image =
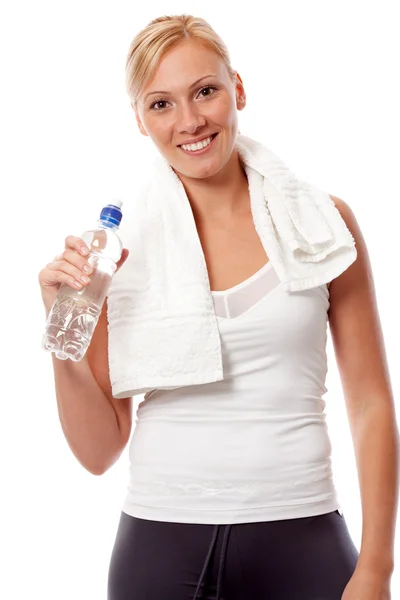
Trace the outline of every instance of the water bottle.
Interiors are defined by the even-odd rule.
[[[117,200],[104,207],[101,212],[96,229],[84,232],[81,237],[90,249],[90,253],[87,258],[93,268],[90,283],[81,290],[75,290],[65,282],[61,284],[59,290],[48,317],[42,343],[44,349],[55,353],[56,357],[62,360],[70,359],[75,362],[79,362],[85,354],[89,345],[110,286],[112,277],[117,269],[116,264],[122,256],[123,245],[117,233],[122,217],[121,207],[123,201]]]

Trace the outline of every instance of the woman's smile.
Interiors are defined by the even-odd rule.
[[[215,145],[214,141],[218,134],[213,134],[213,135],[205,138],[201,141],[194,144],[187,144],[189,145],[184,144],[179,146],[179,147],[185,154],[195,156],[202,155],[211,150]]]

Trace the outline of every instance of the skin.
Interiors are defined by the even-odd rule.
[[[140,132],[151,139],[160,153],[164,156],[183,183],[196,220],[200,222],[205,218],[227,223],[236,215],[250,212],[250,201],[246,176],[241,166],[235,144],[238,132],[238,112],[246,106],[246,93],[239,73],[231,77],[222,59],[213,51],[208,49],[196,40],[190,39],[176,45],[163,57],[154,75],[141,92],[134,109]],[[188,156],[178,146],[184,142],[213,134],[218,133],[212,149],[202,156]],[[191,84],[207,75],[214,75],[204,79],[193,88]],[[153,94],[166,89],[169,94]],[[159,99],[158,105],[149,107]]]

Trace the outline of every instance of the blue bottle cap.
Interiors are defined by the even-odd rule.
[[[110,223],[114,225],[119,226],[122,219],[122,214],[121,209],[123,202],[120,200],[115,200],[110,203],[102,209],[100,216],[101,221]]]

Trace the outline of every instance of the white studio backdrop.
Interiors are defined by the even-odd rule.
[[[130,41],[151,19],[166,14],[188,13],[206,18],[227,43],[234,66],[242,76],[247,95],[247,107],[239,114],[240,132],[259,138],[302,178],[345,200],[353,209],[369,248],[394,393],[399,389],[398,357],[399,319],[397,295],[400,137],[398,70],[400,46],[396,17],[397,2],[325,1],[249,1],[236,5],[206,1],[137,2],[76,0],[64,3],[40,0],[5,3],[0,8],[0,34],[2,94],[0,100],[2,175],[0,179],[5,267],[2,287],[3,379],[1,431],[1,560],[0,597],[15,600],[36,597],[42,600],[105,600],[108,566],[128,480],[128,446],[115,466],[100,478],[86,472],[69,449],[58,419],[51,355],[40,348],[46,318],[37,278],[40,270],[63,249],[66,235],[78,235],[95,225],[103,205],[118,197],[128,206],[154,154],[150,139],[140,135],[124,86],[124,65]],[[361,507],[353,448],[337,366],[329,336],[326,409],[333,450],[334,476],[347,523],[358,549],[361,541]],[[393,599],[400,596],[399,563],[392,579]],[[400,564],[400,543],[397,538],[395,558]],[[135,409],[143,397],[135,397]]]

